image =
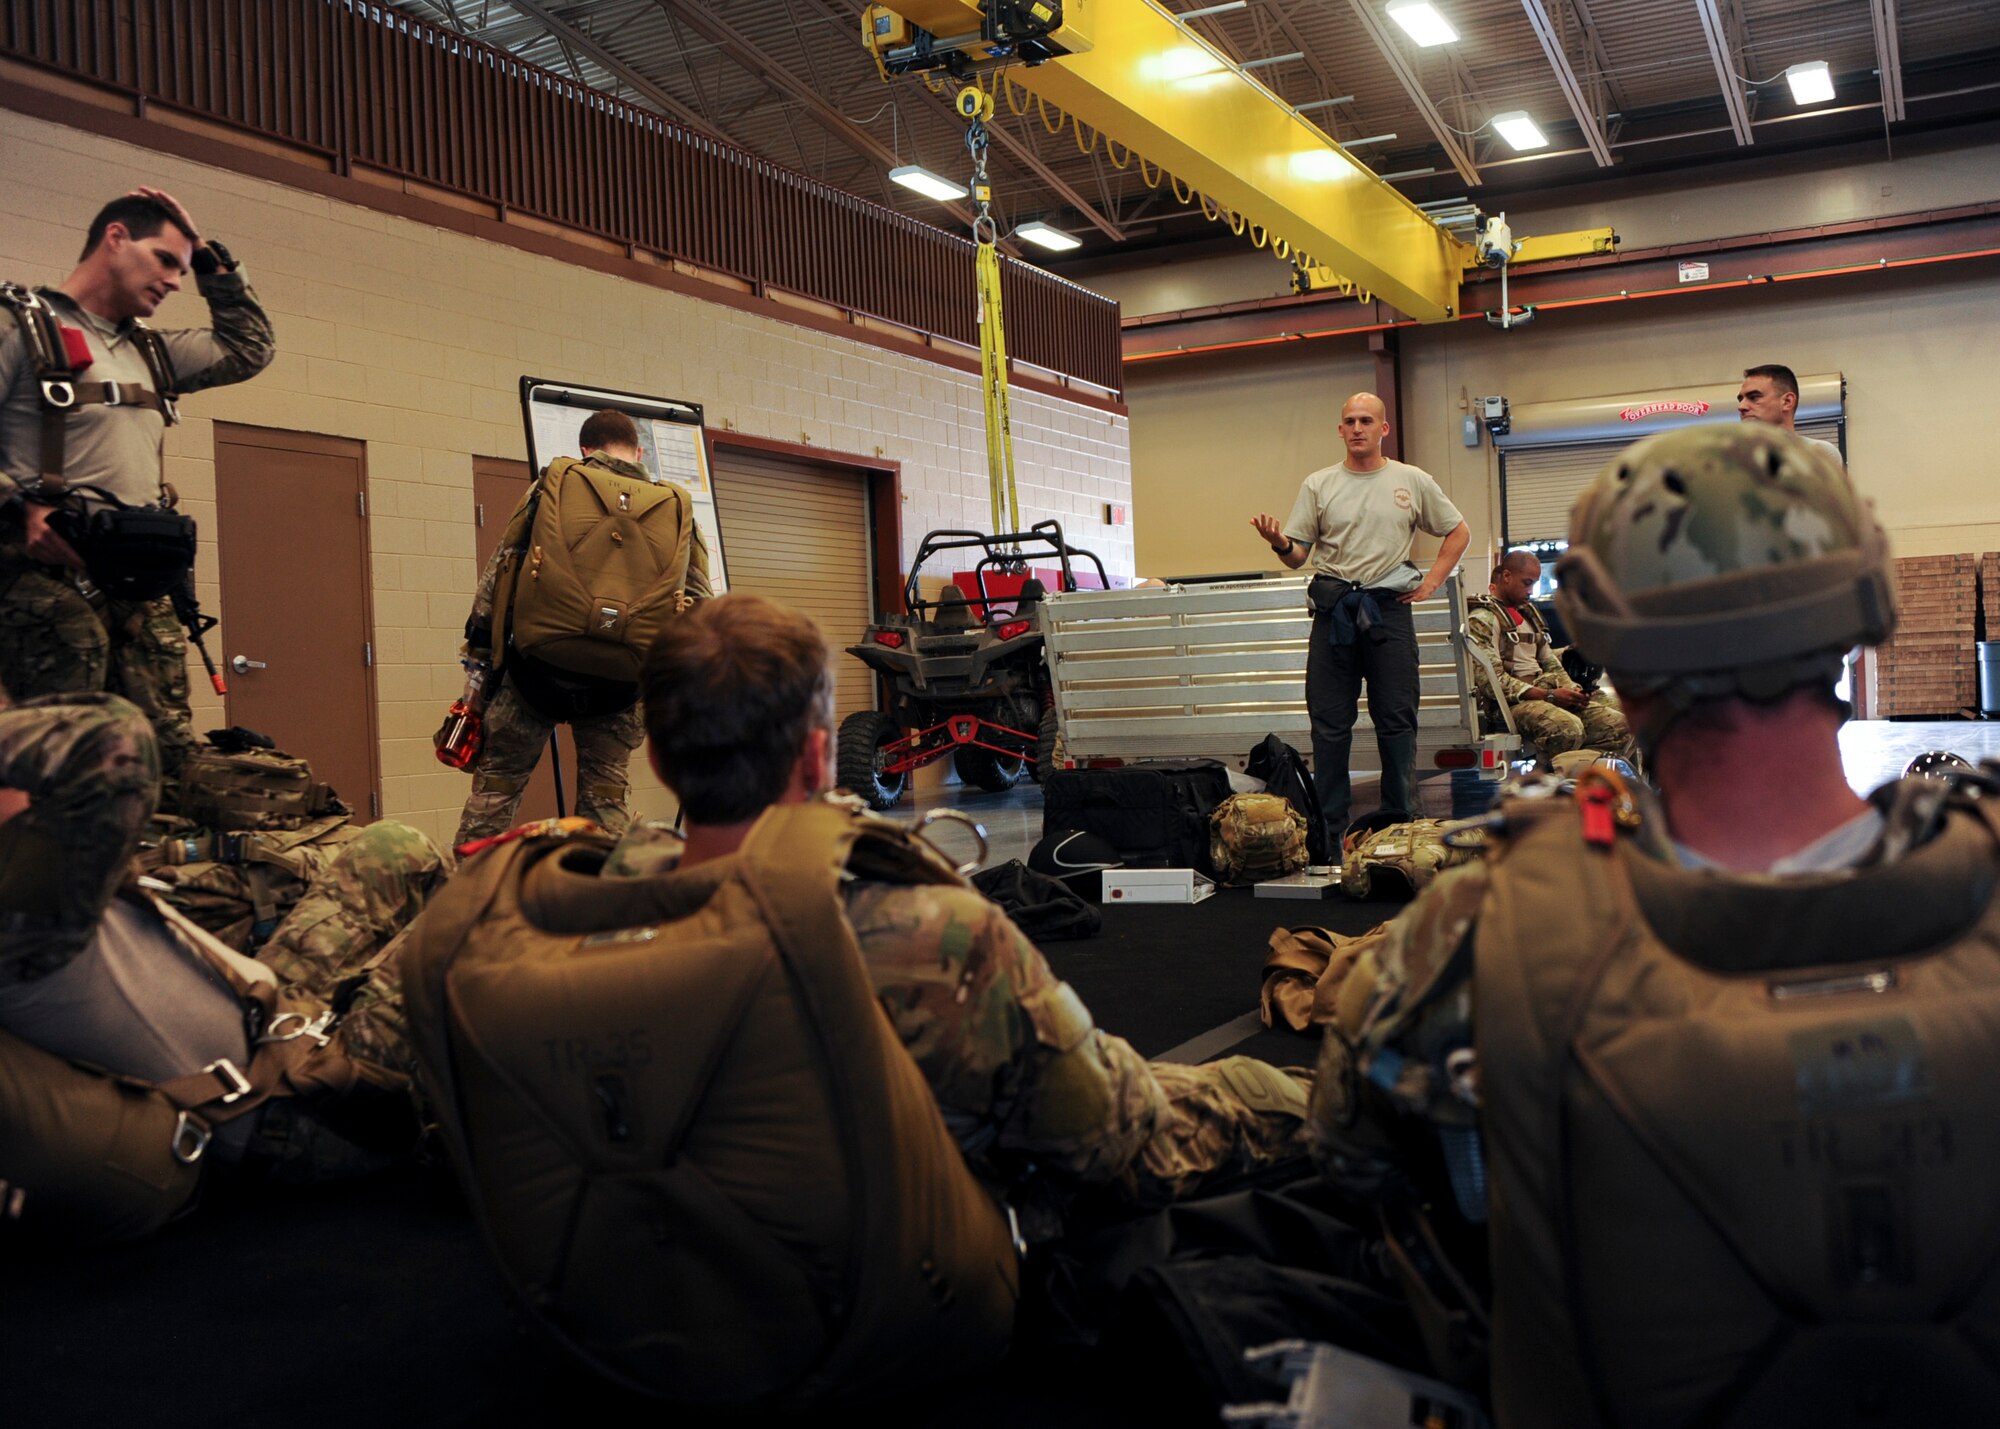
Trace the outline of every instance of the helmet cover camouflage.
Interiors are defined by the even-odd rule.
[[[1558,562],[1557,605],[1579,648],[1630,692],[1678,685],[1687,697],[1772,699],[1801,684],[1837,676],[1843,652],[1856,643],[1879,644],[1895,627],[1895,602],[1885,538],[1871,508],[1857,496],[1842,466],[1824,448],[1768,425],[1747,423],[1682,428],[1643,439],[1613,459],[1572,508],[1569,549]]]

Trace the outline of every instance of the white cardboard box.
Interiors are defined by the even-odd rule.
[[[1119,902],[1174,903],[1198,903],[1216,892],[1214,882],[1194,869],[1114,869],[1103,872],[1103,903],[1108,904]]]

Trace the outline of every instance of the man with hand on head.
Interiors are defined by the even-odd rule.
[[[0,285],[0,676],[18,699],[109,690],[135,703],[151,721],[159,746],[167,800],[172,801],[182,760],[195,745],[188,702],[185,639],[167,596],[120,595],[118,577],[134,570],[113,541],[81,552],[50,524],[59,508],[83,514],[174,505],[174,496],[163,480],[163,432],[178,419],[177,399],[206,388],[246,381],[270,363],[275,351],[271,324],[228,249],[202,238],[184,206],[159,189],[141,187],[103,207],[89,226],[81,259],[55,289]],[[209,310],[212,328],[155,330],[146,323],[191,273]],[[192,523],[186,523],[187,562],[192,561]]]

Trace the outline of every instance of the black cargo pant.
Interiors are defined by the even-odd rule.
[[[1372,591],[1381,616],[1378,623],[1347,645],[1333,644],[1334,618],[1332,611],[1315,609],[1306,673],[1306,695],[1312,731],[1314,777],[1330,841],[1337,840],[1348,821],[1351,802],[1349,759],[1362,684],[1366,682],[1368,707],[1382,761],[1381,806],[1406,818],[1414,818],[1417,713],[1420,694],[1417,645],[1412,606],[1401,603],[1394,592]]]

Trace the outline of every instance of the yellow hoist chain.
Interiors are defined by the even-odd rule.
[[[981,93],[980,108],[985,117],[991,116],[995,96],[1003,96],[1010,112],[1019,117],[1033,107],[1044,130],[1058,136],[1066,125],[1072,129],[1078,151],[1086,155],[1094,152],[1101,138],[1107,158],[1116,170],[1127,171],[1136,157],[1142,182],[1153,189],[1168,184],[1178,202],[1197,205],[1207,219],[1226,225],[1234,235],[1246,237],[1256,249],[1269,249],[1278,259],[1292,262],[1299,270],[1316,275],[1316,286],[1335,288],[1344,296],[1355,296],[1363,305],[1373,300],[1372,292],[1319,264],[1308,254],[1193,187],[1094,129],[1087,133],[1083,122],[1017,83],[1008,71],[1000,70],[992,78],[992,91],[984,91],[977,79],[959,93],[961,103],[966,93]],[[947,82],[925,76],[925,83],[941,93]]]

